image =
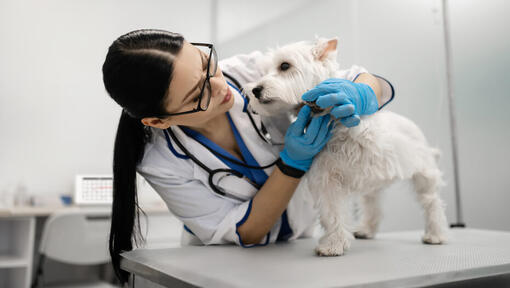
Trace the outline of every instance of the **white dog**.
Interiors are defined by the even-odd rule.
[[[369,116],[362,116],[360,124],[349,129],[338,122],[333,132],[333,136],[321,152],[316,156],[310,169],[305,175],[297,189],[307,189],[313,195],[319,210],[320,222],[325,232],[315,250],[317,254],[325,256],[342,255],[349,246],[352,233],[347,229],[348,209],[342,205],[349,202],[350,196],[359,195],[361,199],[361,207],[364,212],[361,218],[360,227],[353,234],[358,238],[374,238],[382,214],[379,205],[380,192],[397,180],[412,179],[419,200],[425,211],[426,226],[422,241],[429,244],[441,244],[447,240],[448,229],[443,203],[439,196],[439,188],[443,185],[442,174],[438,166],[439,150],[429,146],[423,134],[417,126],[407,118],[388,111],[382,110]],[[248,96],[253,109],[260,114],[269,116],[284,113],[294,113],[302,102],[301,98],[302,94],[328,78],[334,78],[338,72],[337,53],[337,38],[332,39],[317,39],[316,43],[306,42],[298,42],[268,52],[265,74],[259,81],[245,85],[244,90]]]

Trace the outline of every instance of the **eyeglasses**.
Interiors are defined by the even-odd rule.
[[[207,70],[206,77],[202,85],[200,95],[199,93],[197,106],[191,110],[181,112],[169,113],[163,114],[156,117],[163,118],[168,116],[172,116],[192,113],[202,111],[206,111],[209,105],[211,97],[212,92],[210,82],[210,78],[216,74],[218,61],[217,55],[215,50],[213,44],[205,43],[190,43],[206,54],[208,57]]]

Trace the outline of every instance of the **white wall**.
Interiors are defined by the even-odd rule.
[[[510,20],[508,16],[510,9],[510,2],[502,0],[485,1],[477,0],[453,0],[451,12],[454,71],[460,143],[459,148],[461,183],[461,188],[465,195],[463,201],[466,212],[466,222],[472,226],[510,230],[510,179],[509,175],[510,151],[510,71],[510,39],[509,34]]]
[[[396,100],[386,108],[409,117],[421,126],[430,142],[444,151],[441,163],[448,184],[444,191],[449,220],[454,220],[452,167],[447,104],[440,0],[386,0],[250,1],[218,0],[216,8],[213,1],[65,1],[61,0],[27,1],[4,0],[0,2],[0,138],[0,189],[24,180],[30,193],[43,194],[71,193],[73,189],[73,176],[78,173],[110,173],[114,137],[120,109],[107,95],[102,84],[101,67],[109,44],[121,34],[140,28],[159,28],[182,33],[189,41],[208,41],[215,38],[220,58],[299,40],[313,39],[315,35],[340,37],[340,62],[342,67],[358,64],[389,79],[396,86]],[[506,167],[510,159],[509,114],[505,112],[510,105],[508,75],[510,43],[505,27],[510,27],[510,21],[503,16],[509,5],[502,0],[451,0],[452,39],[459,133],[461,185],[466,221],[469,226],[510,230],[510,213],[505,204],[510,202],[509,180]],[[400,183],[389,190],[385,198],[385,218],[382,230],[421,228],[421,214],[407,183]],[[217,26],[210,25],[215,8],[217,11]]]
[[[65,1],[61,0],[29,1],[3,0],[0,4],[0,133],[2,139],[0,149],[0,192],[22,182],[26,184],[29,193],[40,194],[72,194],[75,173],[111,173],[114,137],[121,109],[106,93],[103,85],[101,68],[109,45],[120,35],[139,28],[159,28],[181,33],[189,40],[209,41],[211,36],[210,21],[210,0],[176,1],[153,0],[149,1]]]

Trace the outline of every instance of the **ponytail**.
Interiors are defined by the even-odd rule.
[[[139,242],[145,242],[140,231],[139,211],[146,215],[144,211],[138,205],[136,186],[136,168],[143,157],[145,145],[151,137],[150,130],[146,130],[141,122],[143,118],[166,113],[165,104],[169,97],[168,91],[173,71],[173,60],[183,46],[184,38],[179,34],[157,29],[143,29],[130,32],[121,36],[113,42],[109,49],[102,68],[104,85],[109,95],[123,108],[116,133],[113,161],[113,197],[109,243],[109,249],[115,273],[123,286],[129,280],[129,273],[120,269],[120,252],[133,250],[132,239],[137,247]],[[138,223],[134,230],[135,218]]]
[[[140,230],[140,226],[139,211],[146,215],[144,211],[140,208],[138,204],[136,180],[136,166],[142,160],[145,144],[150,137],[150,132],[145,132],[144,126],[139,119],[132,118],[123,110],[119,122],[115,141],[113,161],[113,199],[111,219],[111,228],[109,240],[109,248],[113,267],[116,274],[121,283],[127,282],[129,277],[129,273],[120,269],[120,253],[132,250],[132,238],[134,238],[136,247],[140,241],[145,242]],[[137,230],[134,231],[135,218],[137,221]]]

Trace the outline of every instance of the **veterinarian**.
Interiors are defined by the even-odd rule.
[[[331,79],[309,91],[307,100],[322,99],[316,103],[325,106],[335,106],[330,114],[311,118],[309,106],[302,107],[293,123],[289,124],[261,122],[260,116],[250,111],[247,100],[239,91],[239,86],[263,76],[255,64],[263,54],[259,52],[232,57],[219,62],[213,44],[188,43],[181,35],[167,31],[143,29],[122,35],[111,44],[102,68],[104,84],[109,95],[123,108],[116,135],[113,161],[114,191],[110,240],[110,252],[115,271],[120,280],[126,282],[128,275],[119,268],[119,253],[132,250],[132,238],[138,242],[140,234],[133,231],[138,208],[136,192],[136,172],[140,173],[164,200],[171,212],[183,222],[182,245],[204,245],[234,243],[245,248],[310,236],[315,228],[316,218],[310,196],[294,193],[302,175],[309,169],[313,159],[330,138],[334,122],[330,118],[339,118],[345,126],[356,126],[361,115],[374,113],[394,96],[387,81],[367,73],[363,68],[355,66],[345,71],[344,79]],[[285,144],[276,145],[278,139]]]

